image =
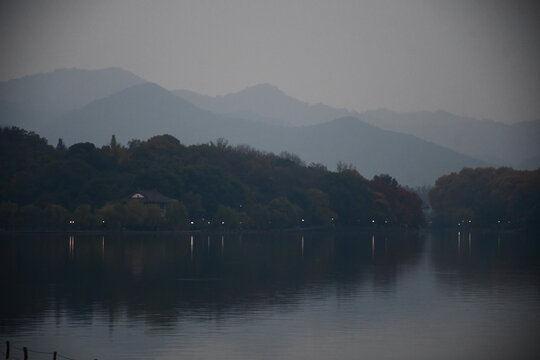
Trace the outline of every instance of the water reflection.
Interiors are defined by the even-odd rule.
[[[521,284],[530,285],[537,289],[540,284],[540,262],[539,247],[534,235],[518,232],[501,233],[489,231],[470,232],[466,234],[466,244],[462,244],[462,233],[443,232],[429,235],[431,247],[430,255],[438,283],[444,286],[474,288],[480,287],[507,286],[519,287]]]
[[[190,237],[190,258],[192,261],[193,257],[193,251],[194,241],[194,237],[192,234]]]
[[[74,237],[75,236],[71,235],[69,237],[69,257],[72,258],[73,258],[74,248]]]
[[[468,242],[469,256],[471,256],[472,249],[471,238],[471,232],[469,232],[468,237]]]
[[[221,239],[221,255],[223,258],[224,252],[224,236],[222,236]]]
[[[8,314],[4,314],[2,322],[38,316],[48,309],[47,301],[52,299],[55,311],[67,311],[90,317],[93,309],[109,314],[112,326],[118,314],[125,312],[134,317],[144,316],[150,322],[173,322],[191,312],[210,311],[225,317],[232,307],[242,306],[245,311],[270,303],[293,303],[298,300],[295,294],[314,287],[320,292],[329,291],[332,285],[347,285],[350,290],[360,286],[368,277],[386,287],[393,283],[404,267],[397,266],[387,267],[389,263],[397,264],[417,261],[424,241],[415,233],[393,241],[384,240],[386,246],[380,251],[374,247],[375,234],[343,233],[337,239],[334,233],[290,233],[272,235],[248,234],[242,238],[234,235],[218,237],[220,246],[213,246],[214,236],[198,234],[187,235],[187,243],[177,236],[136,235],[132,236],[112,236],[68,235],[68,257],[71,261],[66,262],[61,244],[63,235],[45,235],[38,237],[21,236],[2,242],[2,247],[11,247],[12,252],[3,256],[1,268],[3,274],[11,275],[2,279],[2,287],[9,289],[12,296],[7,301]],[[21,291],[20,284],[33,290],[34,295],[30,299]],[[191,279],[188,283],[177,279]]]
[[[144,351],[143,343],[155,348],[170,340],[173,351],[162,358],[178,358],[178,348],[189,348],[193,355],[207,348],[204,358],[217,357],[230,342],[241,348],[255,346],[249,357],[231,351],[228,358],[357,358],[361,355],[371,358],[391,357],[397,353],[403,358],[472,358],[491,354],[490,358],[503,358],[513,346],[521,345],[520,355],[536,352],[535,344],[528,340],[540,330],[533,320],[540,315],[540,269],[537,243],[521,233],[453,232],[419,234],[414,232],[305,232],[232,235],[223,234],[119,235],[8,235],[0,241],[1,289],[5,290],[0,311],[0,337],[20,337],[30,342],[36,328],[70,338],[74,332],[92,329],[92,336],[86,335],[86,342],[101,333],[101,343],[123,343],[132,337],[138,350]],[[270,336],[277,345],[260,357],[260,350],[268,347],[266,339]],[[496,351],[490,351],[483,342],[500,344]],[[127,348],[109,349],[118,358]],[[44,343],[51,338],[43,335]]]

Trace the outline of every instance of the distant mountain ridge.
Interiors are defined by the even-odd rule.
[[[400,183],[413,186],[433,183],[440,175],[466,167],[486,166],[493,163],[478,160],[430,141],[423,140],[414,135],[385,130],[369,124],[373,117],[319,104],[313,105],[291,98],[274,86],[267,84],[258,85],[233,94],[212,98],[189,92],[171,92],[121,69],[112,68],[103,70],[89,70],[67,69],[0,83],[0,125],[17,125],[44,135],[54,144],[61,138],[68,144],[87,141],[100,145],[108,143],[113,133],[123,145],[132,139],[147,139],[154,135],[171,134],[186,144],[198,144],[225,138],[232,144],[247,144],[257,149],[279,153],[283,151],[295,153],[307,162],[321,163],[333,170],[339,160],[354,165],[360,173],[369,178],[376,174],[387,173],[397,178]],[[534,131],[534,123],[520,125],[529,132]],[[533,163],[539,159],[532,152],[526,161]],[[289,125],[306,122],[301,126]]]
[[[146,139],[152,136],[168,133],[175,136],[185,144],[195,144],[215,140],[220,137],[227,138],[238,137],[255,127],[264,135],[269,133],[271,126],[255,123],[241,119],[227,118],[199,108],[153,83],[147,82],[130,87],[107,97],[94,101],[80,109],[75,110],[64,115],[39,132],[51,140],[61,137],[68,144],[83,141],[88,141],[100,145],[108,143],[112,134],[115,134],[118,141],[125,144],[132,139]]]
[[[224,115],[233,116],[275,125],[296,126],[317,124],[347,116],[355,116],[357,113],[342,109],[338,109],[322,104],[311,104],[292,98],[275,86],[266,83],[252,86],[238,92],[222,96],[211,97],[186,90],[177,90],[171,91],[176,95],[192,103],[200,108]]]
[[[70,111],[88,104],[93,101],[110,95],[131,86],[145,82],[142,78],[120,68],[110,68],[99,70],[88,70],[72,68],[73,69],[60,69],[49,73],[32,75],[3,82],[0,82],[0,100],[3,109],[0,120],[1,125],[14,125],[32,128],[39,122],[43,123]]]
[[[397,113],[386,109],[379,109],[362,113],[360,117],[363,121],[384,129],[414,135],[425,140],[438,144],[453,150],[497,165],[512,166],[518,168],[536,168],[540,166],[540,162],[536,162],[532,159],[540,157],[540,120],[522,122],[510,125],[488,120],[480,120],[458,116],[444,111],[426,112]]]
[[[269,124],[276,124],[290,126],[319,124],[342,117],[353,116],[382,129],[408,134],[453,150],[471,157],[477,158],[494,165],[530,169],[540,167],[540,141],[540,120],[510,125],[489,120],[480,120],[458,116],[444,111],[430,112],[395,112],[385,109],[381,109],[359,113],[342,109],[338,109],[322,104],[312,105],[292,98],[271,84],[260,84],[245,89],[239,92],[223,96],[211,97],[184,90],[176,90],[172,92],[201,108],[217,113],[239,117]]]
[[[293,152],[308,162],[322,163],[333,170],[338,161],[354,164],[363,176],[370,178],[375,174],[389,173],[402,183],[410,185],[421,185],[433,183],[437,177],[447,172],[460,170],[464,166],[475,167],[485,165],[484,163],[412,136],[383,130],[363,122],[354,117],[345,117],[321,124],[297,127],[287,127],[271,125],[221,115],[199,108],[155,84],[143,83],[123,90],[110,96],[95,101],[60,118],[40,132],[53,142],[60,137],[68,144],[83,141],[88,141],[100,145],[108,143],[112,134],[116,135],[117,140],[124,144],[133,139],[144,139],[161,134],[171,134],[187,145],[204,143],[221,138],[227,139],[231,145],[246,144],[258,149],[278,153],[284,151]]]
[[[437,178],[443,174],[455,171],[464,167],[472,167],[489,166],[485,162],[457,153],[441,146],[424,141],[414,136],[383,130],[366,123],[355,117],[344,117],[325,123],[297,128],[293,133],[294,139],[289,145],[289,149],[307,161],[320,162],[327,165],[333,165],[340,161],[350,162],[365,176],[370,177],[382,173],[387,173],[397,178],[400,183],[415,186],[433,184]]]

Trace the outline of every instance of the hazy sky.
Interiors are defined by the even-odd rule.
[[[211,95],[233,92],[258,83],[271,82],[293,97],[313,103],[319,102],[360,111],[382,107],[400,111],[434,110],[443,109],[457,114],[509,122],[540,118],[540,12],[534,1],[465,0],[325,1],[306,0],[300,1],[201,1],[3,1],[0,6],[0,80],[67,67],[96,69],[113,66],[121,67],[169,89],[183,88]]]

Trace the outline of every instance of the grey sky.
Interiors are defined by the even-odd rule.
[[[2,1],[0,9],[0,81],[63,67],[74,67],[94,69],[118,66],[170,89],[183,88],[211,95],[226,94],[262,82],[272,83],[293,97],[313,103],[319,102],[360,111],[381,107],[402,111],[433,110],[443,109],[457,114],[509,122],[540,118],[540,12],[534,1],[411,0],[379,1],[198,1]]]

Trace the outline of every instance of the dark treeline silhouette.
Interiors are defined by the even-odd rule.
[[[430,202],[433,209],[433,223],[440,225],[478,226],[525,227],[532,228],[540,225],[540,169],[533,171],[519,171],[503,167],[497,169],[491,168],[463,169],[458,173],[454,173],[440,177],[429,193]]]
[[[126,148],[119,144],[113,136],[109,144],[99,148],[90,143],[78,143],[67,148],[60,139],[56,147],[50,146],[45,139],[33,133],[17,128],[1,128],[0,133],[0,227],[5,228],[31,228],[36,229],[72,227],[78,229],[148,229],[249,228],[288,228],[318,226],[396,226],[417,227],[423,225],[422,203],[417,195],[404,189],[389,175],[376,176],[370,181],[361,176],[354,168],[344,166],[339,172],[331,172],[319,164],[306,165],[294,154],[284,153],[279,156],[258,151],[248,146],[231,146],[223,139],[207,144],[186,146],[170,135],[156,136],[146,141],[131,140]],[[167,205],[166,212],[155,205],[146,205],[135,200],[124,202],[126,196],[138,189],[155,189],[168,197],[179,200]]]

